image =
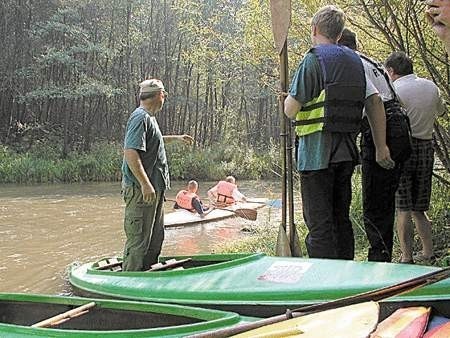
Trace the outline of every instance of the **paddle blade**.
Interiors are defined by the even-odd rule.
[[[302,252],[300,244],[300,242],[295,224],[292,227],[293,234],[293,238],[290,240],[292,241],[290,244],[291,252],[293,257],[303,257]]]
[[[270,3],[271,12],[272,20],[272,26],[275,44],[278,52],[280,54],[285,42],[287,38],[289,28],[291,20],[291,0],[271,0]]]
[[[280,199],[270,199],[268,200],[263,201],[253,200],[247,200],[248,203],[252,203],[263,204],[270,207],[277,208],[281,208],[282,206],[282,200]]]
[[[272,200],[268,200],[266,203],[267,206],[275,208],[280,208],[282,207],[282,203],[281,199],[274,199]]]
[[[233,212],[238,216],[253,221],[257,219],[257,210],[248,208],[239,208],[241,209],[237,209]]]
[[[355,338],[368,337],[375,328],[378,321],[379,307],[377,303],[373,302],[358,304],[295,318],[268,325],[233,336],[235,338],[248,338],[259,337],[257,338],[290,337],[321,338],[336,337]]]
[[[396,311],[390,316],[381,322],[378,326],[376,331],[370,336],[376,338],[418,338],[422,337],[426,328],[430,312],[430,308],[422,307],[410,307],[408,308],[403,308]]]
[[[290,257],[291,255],[291,250],[290,248],[288,236],[287,236],[285,228],[280,224],[279,229],[276,246],[276,256],[285,257]]]

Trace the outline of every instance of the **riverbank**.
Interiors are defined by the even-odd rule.
[[[87,153],[71,152],[65,158],[61,158],[59,148],[41,144],[26,151],[16,152],[5,146],[0,146],[0,183],[32,184],[41,183],[75,183],[120,181],[122,160],[122,145],[114,143],[98,143]],[[175,144],[169,144],[166,148],[172,180],[179,180],[195,179],[200,180],[216,180],[232,174],[240,180],[273,179],[279,171],[279,151],[273,147],[259,152],[249,148],[226,145],[217,145],[208,149],[192,148]]]
[[[434,178],[430,210],[427,213],[432,221],[433,243],[437,259],[434,263],[435,266],[450,266],[450,206],[449,189],[444,183]],[[271,255],[275,255],[276,242],[278,231],[278,225],[274,219],[263,224],[259,224],[256,226],[250,226],[246,231],[250,234],[245,239],[241,239],[232,243],[226,243],[220,246],[218,251],[223,252],[261,252]],[[367,252],[369,245],[364,228],[362,213],[361,174],[357,171],[353,177],[353,194],[350,217],[353,225],[355,240],[355,260],[362,261],[367,260]],[[295,201],[295,219],[296,227],[303,255],[307,254],[304,240],[308,232],[307,228],[301,216],[301,200]],[[394,232],[393,262],[399,262],[401,253],[398,238]],[[421,250],[420,240],[416,232],[414,243],[415,253]],[[299,197],[299,191],[295,194]]]
[[[4,146],[0,146],[0,183],[38,184],[43,183],[119,182],[121,175],[122,154],[121,145],[112,143],[99,143],[88,153],[71,153],[67,158],[61,159],[58,149],[43,145],[36,146],[25,152],[17,153]],[[273,147],[263,152],[229,145],[219,145],[209,149],[196,149],[174,144],[167,146],[168,157],[172,179],[183,181],[194,179],[201,181],[213,181],[231,174],[235,175],[240,181],[245,179],[258,180],[275,179],[280,170],[279,165],[279,151]],[[433,222],[433,239],[437,254],[441,259],[436,263],[444,264],[443,259],[449,255],[450,231],[450,198],[449,187],[442,181],[434,179],[430,211],[428,213]],[[365,259],[368,245],[362,219],[362,199],[360,174],[357,170],[353,178],[353,195],[351,215],[355,233],[357,259]],[[272,232],[279,228],[272,225],[261,231],[258,231],[265,226],[259,226],[254,235],[249,237],[248,242],[239,243],[223,250],[240,251],[261,251],[270,254],[274,254],[276,235]],[[301,204],[296,206],[296,220],[299,236],[302,240],[307,234],[306,226],[302,223],[301,212]],[[400,254],[397,239],[395,238],[393,257],[397,260]],[[419,238],[415,237],[415,248],[419,249]],[[301,195],[296,191],[296,196]]]

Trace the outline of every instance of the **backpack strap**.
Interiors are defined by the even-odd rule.
[[[357,52],[358,55],[363,59],[371,64],[384,76],[387,83],[395,100],[399,102],[401,102],[396,93],[393,87],[389,76],[385,70],[380,63],[379,63],[365,55],[361,53]]]

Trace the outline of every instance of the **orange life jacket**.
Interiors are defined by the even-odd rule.
[[[186,190],[181,190],[176,196],[176,202],[180,208],[186,209],[189,210],[194,210],[194,208],[192,204],[192,199],[196,197],[198,198],[198,195],[195,194]]]
[[[235,200],[232,195],[235,188],[236,190],[237,186],[236,185],[226,181],[220,181],[217,185],[217,202],[225,203],[227,204],[231,204],[235,203]]]

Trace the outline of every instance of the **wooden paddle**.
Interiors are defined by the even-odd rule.
[[[289,311],[289,316],[284,314],[271,317],[254,322],[241,324],[235,326],[190,336],[192,338],[198,338],[215,337],[213,338],[227,337],[271,324],[290,319],[294,317],[298,317],[313,313],[337,308],[354,304],[370,301],[379,301],[390,297],[409,292],[424,286],[429,285],[450,277],[450,268],[439,270],[417,277],[399,283],[394,285],[359,294],[343,298],[328,302],[311,305],[302,307]]]
[[[257,211],[256,209],[246,208],[238,208],[234,210],[231,210],[231,209],[212,206],[211,209],[215,209],[228,211],[233,213],[237,216],[243,218],[253,221],[257,219]],[[166,198],[166,201],[175,202],[177,201],[175,200]]]
[[[279,55],[280,65],[280,89],[281,93],[287,92],[288,68],[287,37],[291,19],[291,5],[290,0],[271,0],[270,5],[272,21],[272,28],[274,37],[274,41]],[[287,159],[288,155],[287,146],[287,142],[288,132],[287,134],[288,122],[284,112],[284,97],[279,96],[279,111],[281,131],[282,163],[282,213],[281,222],[279,229],[276,246],[276,256],[291,256],[291,249],[286,231],[287,223]]]
[[[256,209],[246,208],[239,208],[235,210],[233,210],[225,208],[211,207],[214,209],[216,209],[228,211],[235,213],[236,216],[250,220],[254,221],[255,220],[257,219],[257,211]]]

